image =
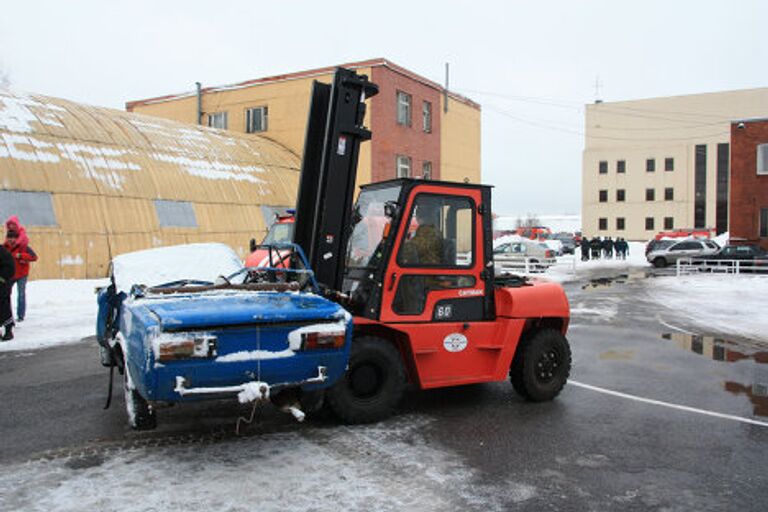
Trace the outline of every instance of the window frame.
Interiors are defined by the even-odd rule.
[[[666,230],[670,230],[674,229],[674,217],[664,217],[664,229]]]
[[[398,125],[410,127],[412,126],[412,95],[400,90],[396,90],[396,121]]]
[[[768,208],[760,208],[758,215],[758,234],[759,238],[768,238]]]
[[[655,188],[646,188],[645,199],[647,202],[651,202],[655,201]]]
[[[477,261],[477,252],[476,248],[477,236],[476,222],[477,210],[477,206],[474,199],[468,196],[426,192],[418,192],[411,202],[410,210],[401,239],[398,241],[397,254],[395,259],[397,266],[404,270],[417,269],[456,270],[470,270],[476,267]],[[442,264],[413,264],[402,262],[402,255],[408,233],[408,226],[411,226],[415,219],[414,219],[416,208],[419,198],[425,196],[439,198],[450,198],[468,201],[472,221],[470,247],[472,248],[471,253],[471,259],[467,265],[456,265],[450,266]]]
[[[653,217],[645,217],[645,230],[647,231],[651,231],[655,230],[655,218]]]
[[[424,133],[432,133],[432,103],[428,101],[424,100],[422,104],[422,129]]]
[[[262,105],[245,109],[246,113],[245,119],[246,129],[246,133],[262,133],[268,131],[268,105]],[[260,121],[262,130],[253,130],[254,122],[254,111],[260,111]]]
[[[426,179],[427,180],[432,179],[432,171],[433,167],[431,161],[423,161],[422,164],[422,179]]]
[[[608,172],[608,161],[599,161],[598,168],[598,173],[601,174],[607,174]]]
[[[412,160],[410,156],[406,155],[397,154],[395,161],[395,178],[407,178],[412,176]],[[404,175],[401,175],[401,168],[406,167],[408,172]],[[408,164],[406,166],[401,166],[401,159]]]
[[[601,231],[606,231],[608,228],[608,219],[603,217],[604,218],[598,218],[598,230]]]
[[[626,228],[626,222],[625,217],[617,217],[616,220],[616,230],[619,231],[624,231]]]
[[[225,130],[228,129],[228,111],[220,111],[218,112],[208,113],[208,127],[217,129],[221,129]],[[223,119],[223,126],[216,126],[216,121]]]
[[[761,175],[768,175],[768,143],[764,143],[756,145],[756,174]]]
[[[655,160],[655,158],[647,158],[646,161],[646,172],[651,173],[656,171]]]
[[[665,187],[664,192],[664,200],[667,201],[674,201],[674,187]]]
[[[608,201],[608,190],[606,189],[600,189],[599,191],[598,198],[598,202],[601,203],[607,203]]]
[[[616,192],[616,201],[619,202],[625,202],[626,200],[626,190],[624,189],[617,189]]]
[[[616,166],[616,170],[617,174],[626,174],[626,160],[617,160]]]
[[[673,172],[674,170],[674,157],[666,157],[665,160],[665,172]]]

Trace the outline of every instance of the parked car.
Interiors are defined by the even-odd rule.
[[[680,240],[674,239],[652,239],[646,244],[645,251],[646,257],[650,252],[665,249],[678,242]]]
[[[679,258],[700,258],[705,256],[714,254],[721,249],[714,241],[709,240],[685,239],[685,240],[674,243],[667,247],[654,249],[646,255],[647,261],[658,268],[665,267],[670,264],[675,264]]]
[[[494,266],[497,274],[514,273],[523,271],[534,272],[544,272],[552,265],[556,263],[555,252],[543,243],[523,238],[518,238],[500,243],[494,248]]]
[[[715,266],[719,267],[724,266],[732,267],[738,262],[744,265],[742,271],[753,272],[768,272],[768,251],[757,245],[727,245],[720,249],[717,253],[701,257],[706,263],[708,267]]]
[[[576,242],[574,237],[572,234],[564,232],[553,234],[551,238],[560,241],[562,245],[562,254],[574,254],[576,246]]]
[[[111,268],[111,285],[98,291],[97,337],[103,366],[115,367],[123,374],[126,406],[130,426],[136,429],[150,429],[156,426],[156,409],[161,406],[193,400],[235,397],[242,403],[271,400],[299,419],[304,418],[301,410],[318,405],[324,388],[331,386],[343,375],[349,356],[352,328],[351,316],[339,305],[315,294],[317,286],[312,273],[300,266],[290,268],[246,268],[232,249],[222,244],[191,244],[139,251],[114,257]],[[291,257],[307,262],[298,246],[277,246],[276,252],[294,251]]]

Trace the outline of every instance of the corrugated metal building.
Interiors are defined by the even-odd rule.
[[[244,257],[251,237],[261,239],[274,209],[294,205],[300,158],[285,147],[262,136],[233,133],[104,108],[93,107],[56,98],[0,91],[0,218],[18,215],[30,234],[31,245],[41,258],[33,267],[32,278],[88,278],[105,276],[112,255],[154,246],[203,241],[226,242]]]

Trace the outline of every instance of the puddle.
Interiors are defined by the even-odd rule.
[[[616,285],[622,285],[647,279],[651,277],[655,277],[655,274],[647,270],[639,270],[608,277],[600,277],[592,279],[587,283],[582,286],[582,290],[588,290],[606,288],[612,287]]]
[[[724,390],[733,395],[738,396],[745,395],[752,404],[754,416],[768,417],[768,351],[765,346],[746,340],[731,340],[716,336],[698,335],[683,333],[668,333],[661,335],[663,339],[671,341],[680,348],[723,363],[736,363],[742,361],[749,361],[753,364],[752,382],[747,384],[731,381],[723,381]]]

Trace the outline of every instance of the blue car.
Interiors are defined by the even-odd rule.
[[[126,406],[130,426],[136,429],[150,429],[156,427],[156,409],[164,405],[187,401],[231,397],[242,403],[272,401],[301,421],[304,409],[313,403],[317,404],[323,389],[333,385],[344,373],[349,357],[352,329],[352,318],[341,306],[316,294],[317,285],[300,248],[290,245],[266,248],[272,256],[269,267],[246,268],[233,250],[222,244],[192,244],[141,251],[117,256],[112,262],[111,285],[98,291],[97,339],[100,346],[102,364],[117,369],[123,374]]]

